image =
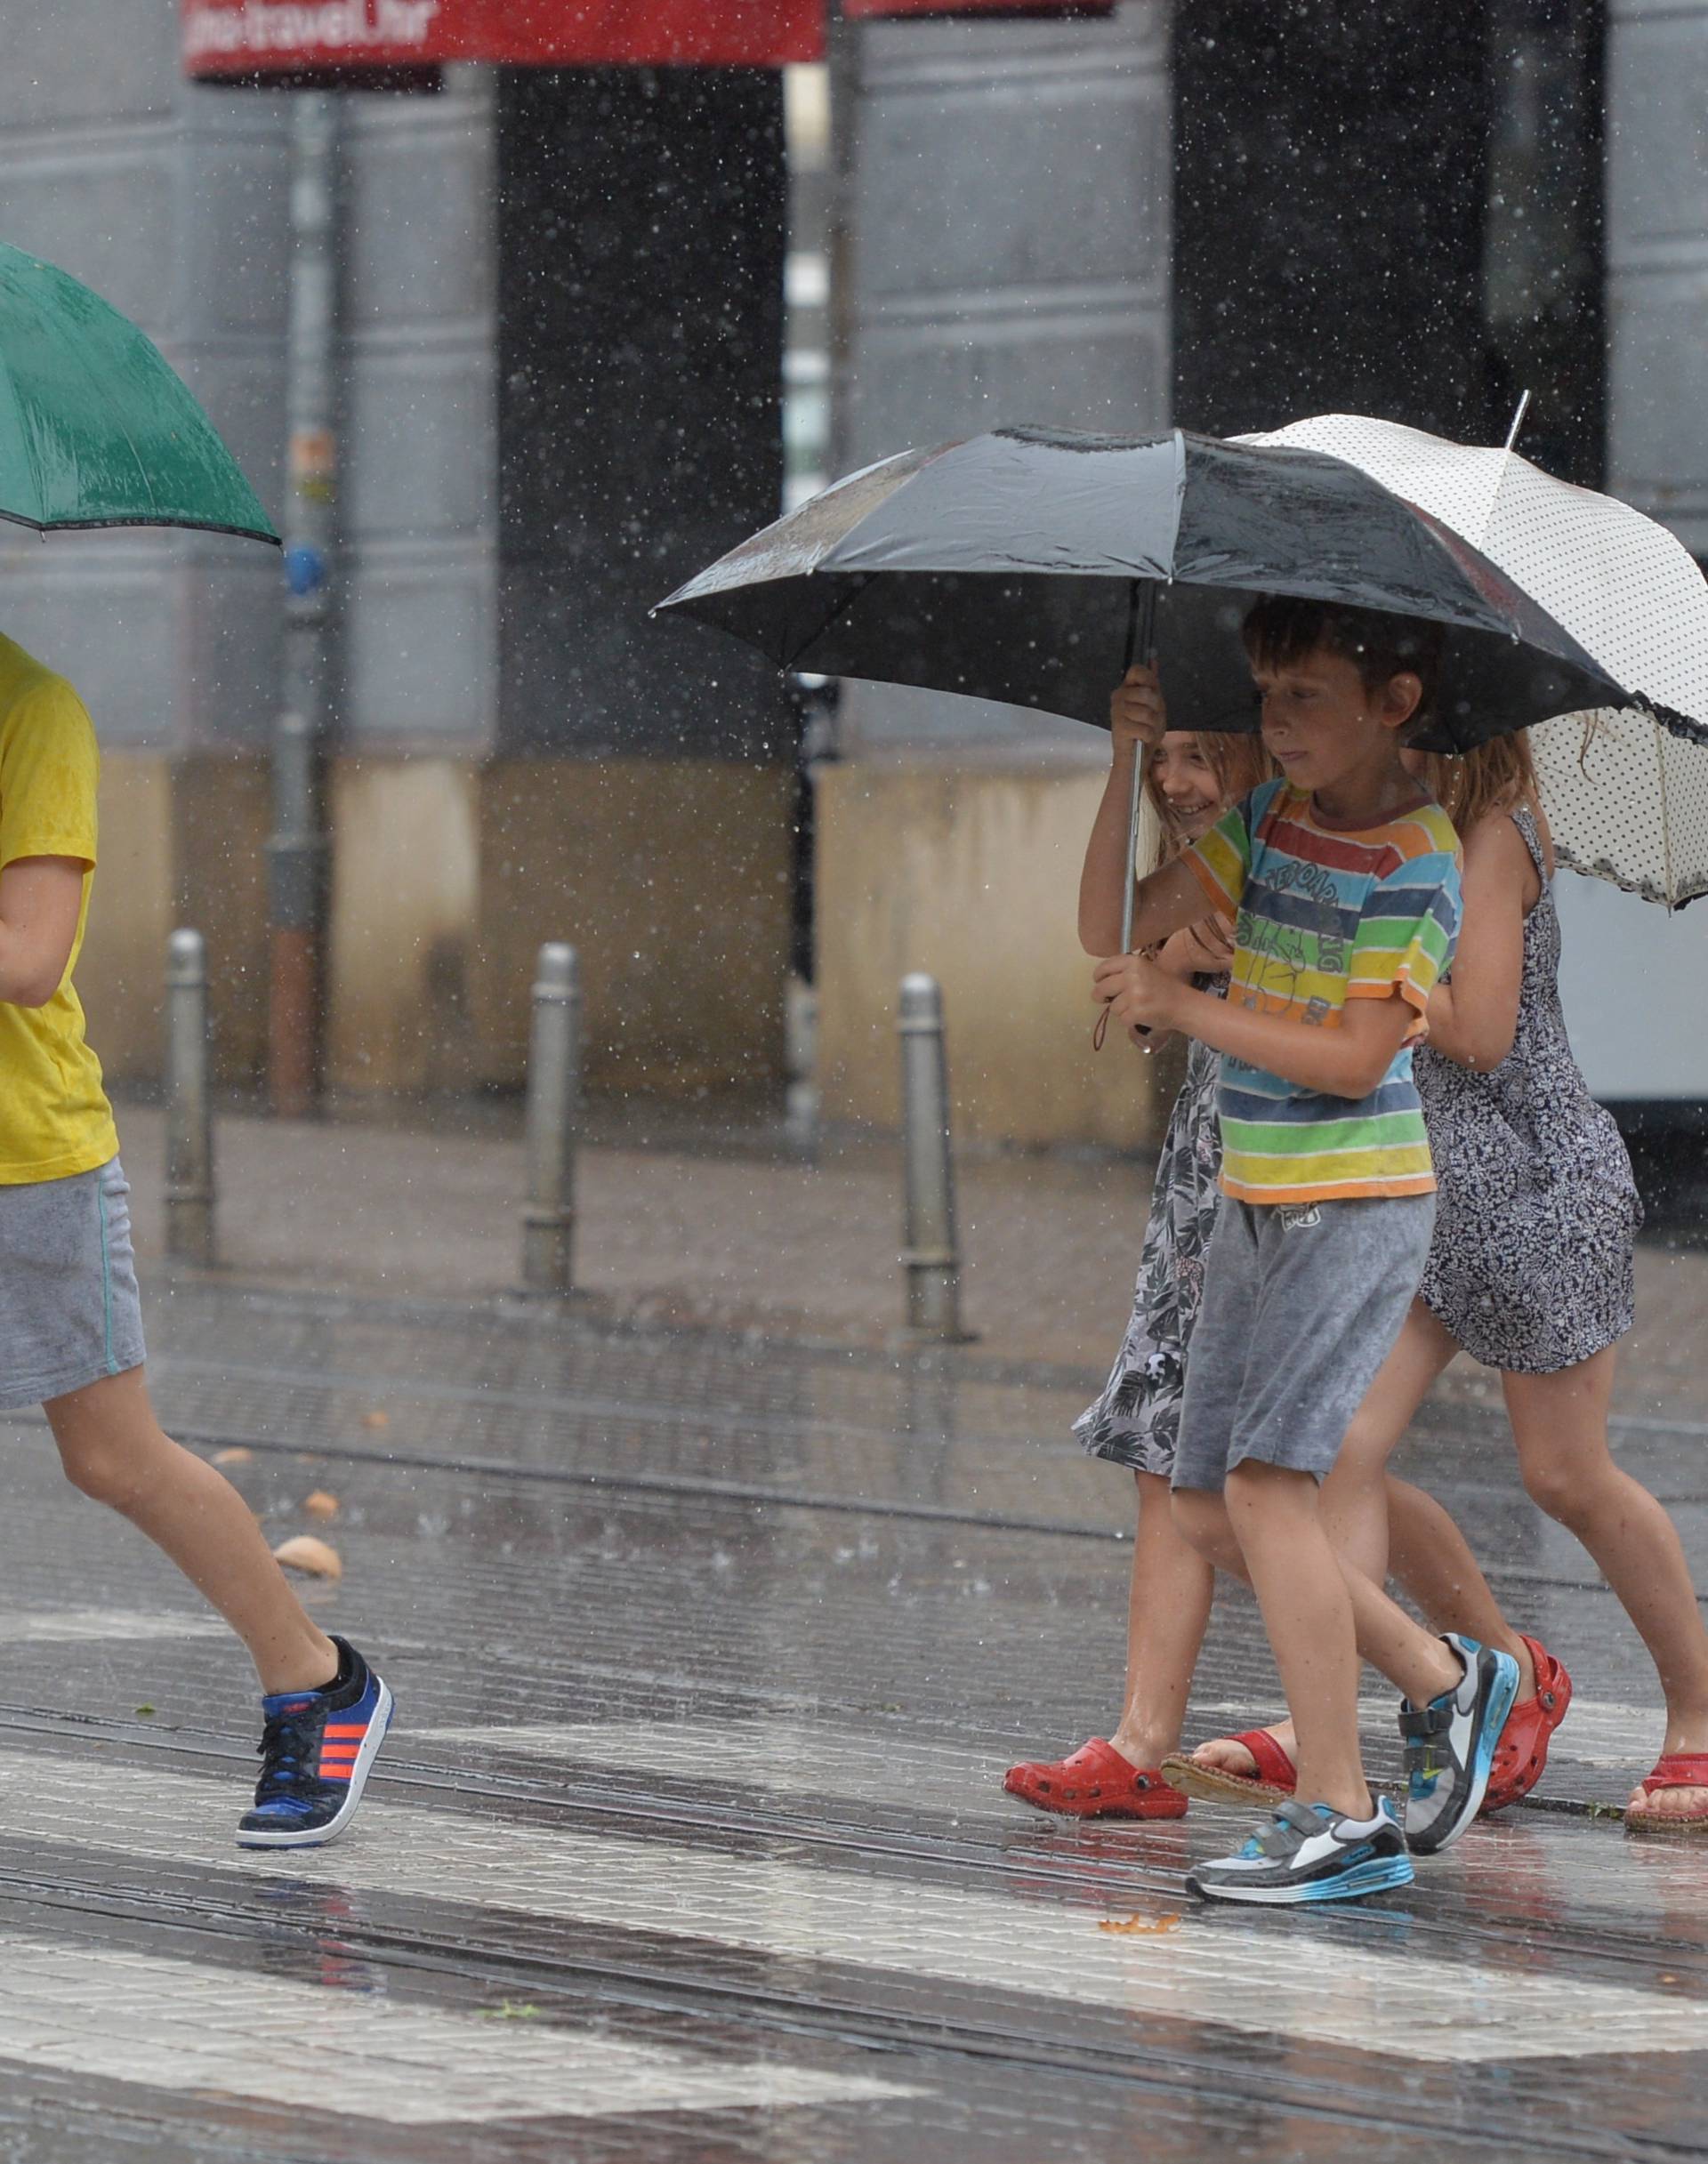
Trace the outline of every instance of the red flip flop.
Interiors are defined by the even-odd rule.
[[[1011,1767],[1004,1777],[1004,1790],[1038,1809],[1064,1815],[1136,1819],[1177,1819],[1187,1813],[1187,1798],[1166,1782],[1158,1770],[1133,1767],[1107,1740],[1094,1737],[1070,1756],[1059,1762],[1026,1762]]]
[[[1664,1754],[1641,1784],[1647,1791],[1676,1788],[1708,1788],[1708,1754]],[[1696,1835],[1708,1830],[1708,1807],[1688,1813],[1661,1813],[1639,1807],[1628,1807],[1625,1814],[1626,1830],[1648,1835]]]
[[[1531,1791],[1544,1771],[1551,1739],[1570,1707],[1573,1687],[1569,1674],[1537,1639],[1522,1636],[1535,1662],[1536,1686],[1534,1695],[1515,1706],[1509,1716],[1496,1748],[1486,1793],[1478,1815],[1484,1818],[1507,1807]]]
[[[1247,1749],[1258,1769],[1255,1778],[1205,1766],[1194,1758],[1175,1754],[1164,1759],[1162,1770],[1167,1781],[1190,1797],[1214,1801],[1245,1803],[1281,1801],[1293,1795],[1296,1784],[1295,1768],[1285,1750],[1266,1729],[1257,1729],[1220,1740],[1236,1742]]]

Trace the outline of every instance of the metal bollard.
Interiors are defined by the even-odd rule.
[[[533,1006],[527,1083],[528,1202],[523,1212],[522,1283],[529,1294],[568,1295],[573,1286],[574,1184],[576,1134],[580,1094],[579,1050],[580,996],[576,950],[563,943],[547,943],[540,948],[532,994]]]
[[[169,937],[166,972],[166,1250],[171,1259],[210,1267],[215,1260],[215,1195],[209,1081],[209,1051],[205,944],[199,932],[181,928]]]
[[[911,973],[901,981],[898,1026],[902,1062],[904,1186],[904,1267],[908,1331],[922,1338],[960,1340],[959,1283],[942,994],[936,979],[925,973]]]
[[[786,1129],[797,1143],[810,1144],[816,1138],[820,1114],[820,1095],[816,1079],[818,1010],[817,989],[798,977],[791,977],[786,988],[786,1063],[788,1078],[786,1102]]]

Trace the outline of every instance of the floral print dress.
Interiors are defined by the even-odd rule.
[[[1498,1066],[1479,1074],[1421,1046],[1414,1061],[1438,1181],[1434,1236],[1420,1293],[1424,1303],[1474,1359],[1500,1372],[1551,1373],[1588,1360],[1631,1328],[1634,1308],[1633,1245],[1642,1216],[1629,1156],[1612,1116],[1591,1098],[1570,1047],[1559,996],[1560,927],[1547,862],[1534,815],[1522,807],[1511,815],[1535,865],[1543,890],[1526,921],[1517,1032],[1511,1051]]]
[[[1075,1423],[1073,1432],[1089,1453],[1136,1470],[1167,1477],[1172,1471],[1183,1396],[1188,1346],[1202,1299],[1205,1255],[1220,1202],[1221,1141],[1216,1106],[1219,1054],[1195,1039],[1189,1045],[1185,1079],[1174,1105],[1160,1154],[1143,1243],[1132,1318],[1102,1394]],[[1225,995],[1228,979],[1199,978],[1200,986]]]

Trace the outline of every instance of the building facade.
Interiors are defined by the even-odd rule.
[[[339,97],[342,264],[335,719],[329,776],[328,1077],[339,1090],[450,1088],[520,1078],[533,953],[546,937],[582,948],[590,1082],[696,1092],[778,1076],[792,914],[793,718],[772,672],[646,623],[651,603],[779,503],[786,183],[780,79],[775,69],[447,69],[441,94]],[[268,737],[280,696],[283,582],[271,552],[201,536],[30,536],[0,527],[0,623],[79,684],[106,747],[102,865],[81,977],[109,1072],[121,1081],[157,1074],[163,941],[177,921],[207,935],[222,1071],[230,1082],[259,1081],[266,1055]],[[0,234],[84,276],[151,334],[201,396],[277,519],[283,509],[290,151],[288,95],[184,83],[171,8],[79,0],[54,12],[12,9],[0,84]]]
[[[1428,10],[1348,7],[1342,0],[1196,0],[1190,9],[1128,0],[1110,20],[858,26],[843,32],[837,84],[843,133],[840,465],[1003,422],[1236,432],[1326,410],[1371,411],[1470,441],[1502,440],[1524,388],[1534,394],[1521,447],[1563,477],[1617,490],[1708,555],[1702,255],[1708,240],[1700,90],[1708,68],[1708,6],[1692,0],[1447,0]],[[1149,1062],[1090,1046],[1074,917],[1078,863],[1108,760],[1100,735],[911,692],[847,688],[836,762],[820,769],[818,952],[823,1098],[833,1116],[893,1118],[888,1019],[899,971],[931,967],[946,984],[962,1130],[1027,1141],[1149,1138],[1167,1096]],[[1670,920],[1594,882],[1567,880],[1569,1002],[1594,1086],[1635,1110],[1686,1110],[1704,1093],[1694,1002],[1668,1001],[1641,1030],[1616,1022],[1635,973],[1708,990],[1702,912]]]
[[[780,1081],[790,966],[817,975],[819,1087],[831,1118],[894,1122],[896,984],[920,967],[945,981],[960,1132],[1027,1142],[1145,1140],[1168,1100],[1167,1068],[1119,1046],[1094,1054],[1074,913],[1079,858],[1108,761],[1100,732],[921,694],[847,685],[802,792],[796,712],[757,660],[693,627],[646,623],[647,607],[782,501],[786,384],[791,489],[911,444],[1016,421],[1128,431],[1253,427],[1341,406],[1474,438],[1499,437],[1524,386],[1535,394],[1523,446],[1555,471],[1617,489],[1708,554],[1708,400],[1698,395],[1708,177],[1699,149],[1708,0],[1446,0],[1427,12],[1316,0],[1125,0],[1111,12],[847,20],[832,26],[828,169],[818,170],[823,75],[803,78],[791,253],[782,77],[767,68],[447,68],[439,96],[341,96],[344,254],[338,692],[331,775],[330,1079],[341,1090],[455,1087],[520,1079],[531,955],[544,937],[574,939],[587,978],[590,1082],[689,1093]],[[83,973],[104,1057],[120,1079],[157,1073],[161,953],[175,921],[206,932],[225,1076],[258,1081],[266,1055],[268,735],[279,698],[282,590],[265,551],[189,535],[28,537],[0,526],[0,623],[80,684],[107,745],[102,877]],[[0,93],[0,234],[84,276],[151,332],[200,394],[276,514],[283,504],[289,96],[185,84],[169,6],[9,8]],[[1708,973],[1695,914],[1672,922],[1571,881],[1573,1000],[1592,1079],[1608,1097],[1672,1102],[1696,1094],[1692,1033],[1615,1028],[1615,994],[1640,955],[1676,985]]]

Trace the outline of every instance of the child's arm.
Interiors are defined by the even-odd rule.
[[[1155,750],[1167,733],[1169,719],[1155,669],[1129,669],[1108,699],[1108,741],[1113,755],[1080,873],[1080,944],[1088,954],[1115,954],[1122,945],[1122,905],[1133,866],[1128,853],[1128,810],[1132,803],[1132,764],[1141,745]],[[1172,932],[1204,913],[1204,893],[1195,879],[1177,890],[1194,899],[1188,914],[1176,915],[1152,889],[1173,865],[1140,881],[1132,928],[1133,945],[1160,945]]]
[[[1516,1034],[1523,964],[1525,914],[1539,895],[1539,881],[1524,839],[1509,816],[1485,818],[1466,841],[1463,880],[1464,915],[1450,985],[1438,983],[1431,994],[1427,1017],[1430,1046],[1458,1064],[1481,1073],[1495,1068],[1511,1052]]]
[[[1235,950],[1231,926],[1227,919],[1214,913],[1199,919],[1167,939],[1156,957],[1163,969],[1184,982],[1197,975],[1220,976],[1231,969]]]
[[[1308,1090],[1356,1100],[1374,1091],[1416,1020],[1416,1009],[1397,990],[1390,997],[1349,1000],[1338,1028],[1317,1027],[1289,1016],[1258,1012],[1180,983],[1141,955],[1109,957],[1094,971],[1094,999],[1113,1002],[1113,1017],[1121,1023],[1180,1030],[1221,1051]]]
[[[1153,957],[1160,968],[1179,981],[1188,982],[1199,974],[1216,976],[1228,971],[1235,953],[1230,927],[1225,919],[1213,915],[1200,919],[1169,937]],[[1165,1029],[1143,1028],[1128,1032],[1132,1042],[1146,1052],[1154,1052],[1168,1042],[1173,1033]]]
[[[31,1008],[44,1006],[59,988],[69,962],[82,905],[85,863],[73,857],[35,857],[15,860],[0,871],[0,1002]]]

